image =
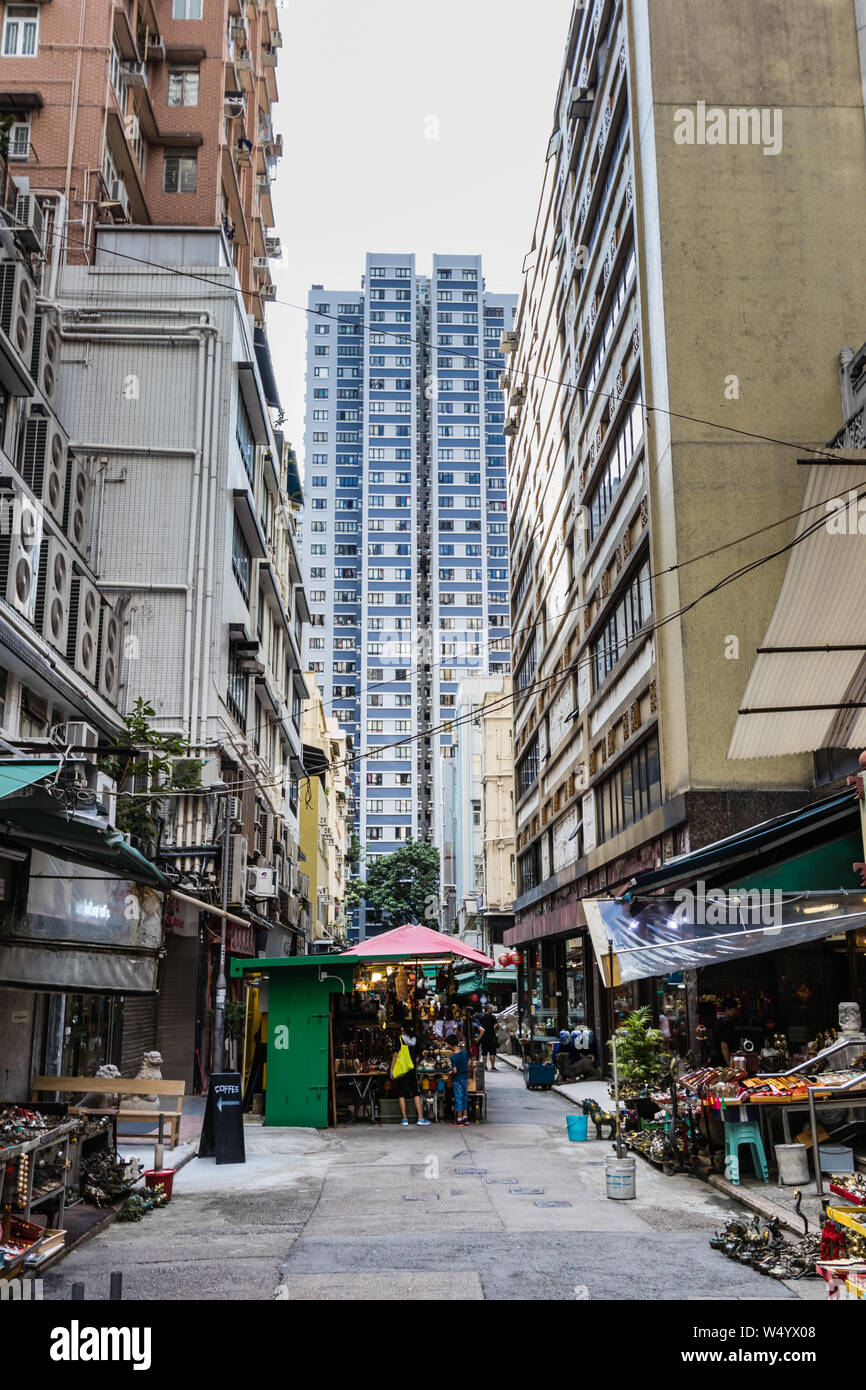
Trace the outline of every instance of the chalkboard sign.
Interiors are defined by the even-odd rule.
[[[198,1151],[200,1157],[215,1156],[216,1164],[245,1163],[243,1124],[242,1085],[240,1073],[211,1074],[204,1120]]]

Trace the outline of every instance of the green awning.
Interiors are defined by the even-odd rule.
[[[56,762],[30,762],[16,760],[0,764],[0,798],[11,796],[48,776],[54,775],[58,772],[60,764]]]
[[[469,995],[482,989],[482,977],[480,973],[473,973],[466,976],[460,977],[458,986],[455,992],[458,997]]]
[[[513,966],[498,970],[490,970],[486,972],[484,978],[486,984],[493,985],[511,985],[516,988],[517,984],[517,968]]]
[[[101,827],[92,820],[81,816],[63,815],[60,802],[40,791],[16,798],[6,797],[0,806],[0,820],[8,837],[30,847],[37,846],[63,858],[97,867],[107,872],[162,891],[169,891],[172,885],[160,870],[127,842],[119,831]]]

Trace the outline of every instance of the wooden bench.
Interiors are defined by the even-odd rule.
[[[162,1127],[160,1119],[168,1123],[170,1130],[170,1148],[174,1149],[178,1143],[182,1101],[185,1089],[184,1081],[140,1079],[38,1076],[32,1082],[32,1100],[37,1103],[40,1092],[50,1092],[65,1095],[78,1094],[84,1096],[88,1094],[116,1095],[120,1097],[156,1095],[160,1097],[174,1098],[174,1106],[159,1104],[145,1108],[124,1108],[122,1103],[102,1110],[70,1104],[70,1113],[109,1113],[115,1115],[118,1123],[153,1119],[153,1124],[159,1125],[159,1133],[155,1143],[160,1144],[162,1140]],[[118,1142],[123,1143],[136,1138],[153,1138],[151,1134],[136,1133],[118,1136]]]

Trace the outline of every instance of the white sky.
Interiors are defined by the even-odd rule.
[[[285,147],[274,190],[275,232],[282,239],[283,263],[272,263],[278,299],[305,306],[311,283],[337,289],[359,289],[366,251],[415,252],[417,272],[430,274],[433,252],[483,254],[486,285],[491,291],[520,293],[523,258],[529,248],[573,0],[362,0],[295,0],[279,11],[283,43],[277,72],[280,100],[273,113]],[[274,303],[267,311],[268,330],[289,437],[302,455],[306,314]]]

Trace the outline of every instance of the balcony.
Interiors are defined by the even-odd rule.
[[[234,65],[235,70],[238,75],[242,90],[247,93],[252,93],[254,89],[255,79],[253,71],[251,55],[248,50],[241,50],[236,54]]]

